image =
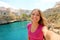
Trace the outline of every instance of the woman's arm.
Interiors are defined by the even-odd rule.
[[[45,37],[48,31],[48,29],[45,25],[42,30],[44,35]]]
[[[47,40],[51,39],[50,38],[50,32],[46,26],[44,26],[42,30],[45,38]]]

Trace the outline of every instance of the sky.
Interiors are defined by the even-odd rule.
[[[0,8],[1,6],[6,7],[10,7],[16,9],[26,9],[31,10],[37,8],[43,11],[49,8],[55,7],[53,6],[57,3],[55,2],[59,2],[60,0],[0,0]]]

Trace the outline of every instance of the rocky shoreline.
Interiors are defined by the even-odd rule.
[[[12,23],[17,21],[15,20],[11,20],[13,21],[0,21],[0,25],[1,25]]]
[[[26,20],[17,20],[19,21],[15,20],[10,20],[12,21],[2,21],[1,20],[0,25],[8,24],[12,23],[17,22],[28,21]]]

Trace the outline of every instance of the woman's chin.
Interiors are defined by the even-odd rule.
[[[33,23],[37,23],[39,22],[33,21]]]

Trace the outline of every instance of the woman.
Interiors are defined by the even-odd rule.
[[[38,9],[34,9],[31,13],[31,23],[28,24],[28,39],[31,40],[44,40],[44,36],[45,34],[43,33],[46,33],[41,30],[45,29],[43,27],[47,24],[46,20],[42,14],[42,12]]]

